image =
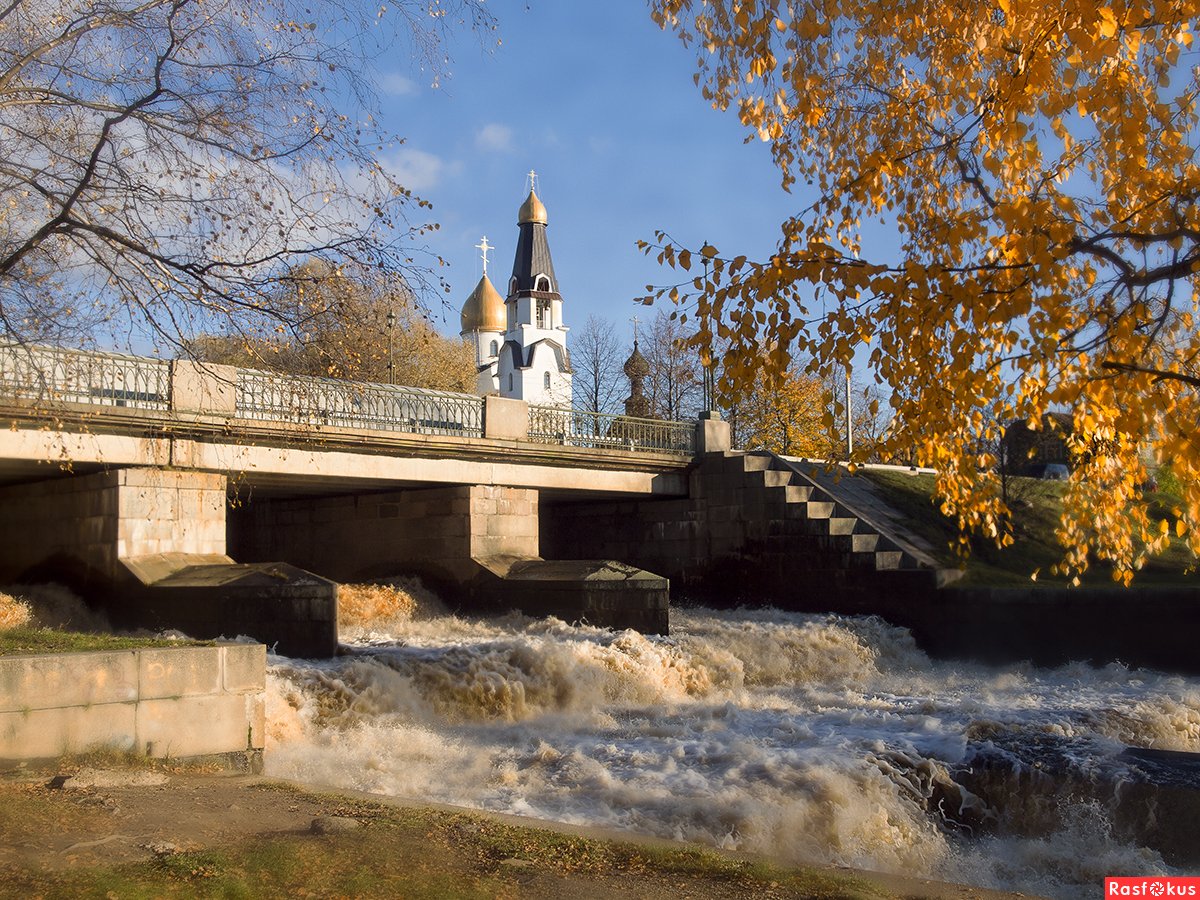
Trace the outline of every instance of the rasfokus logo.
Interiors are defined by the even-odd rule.
[[[1152,898],[1194,897],[1200,898],[1200,877],[1176,877],[1137,876],[1133,877],[1105,877],[1105,898],[1129,897]]]

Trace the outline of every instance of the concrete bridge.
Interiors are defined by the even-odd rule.
[[[571,498],[683,497],[688,491],[686,471],[697,449],[697,427],[692,423],[664,422],[534,406],[515,400],[275,374],[207,364],[40,347],[0,348],[0,414],[10,427],[0,431],[0,579],[64,580],[103,603],[118,622],[176,626],[200,634],[245,631],[297,654],[330,654],[336,643],[336,582],[410,572],[419,574],[453,597],[660,631],[667,629],[667,580],[611,560],[545,562],[540,556],[539,505]],[[701,427],[701,449],[714,438]]]
[[[797,468],[769,455],[731,452],[727,426],[718,420],[666,422],[531,405],[515,400],[267,373],[199,363],[37,347],[0,347],[0,476],[0,582],[63,580],[106,609],[117,624],[176,627],[198,636],[249,634],[292,655],[327,655],[335,651],[337,583],[411,573],[419,575],[454,604],[481,611],[509,609],[659,633],[668,629],[668,577],[678,595],[713,602],[808,594],[811,604],[852,581],[875,591],[879,577],[922,591],[936,582],[932,564]]]

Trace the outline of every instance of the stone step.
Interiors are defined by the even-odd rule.
[[[822,521],[828,522],[828,528],[827,533],[831,535],[840,535],[849,536],[854,534],[859,525],[859,521],[856,517],[832,516]]]
[[[788,503],[801,503],[810,500],[814,491],[813,487],[806,485],[798,485],[788,484],[786,487],[786,499]]]
[[[770,456],[764,455],[759,455],[747,454],[742,457],[742,467],[744,472],[759,471],[764,471],[770,469],[773,461]]]
[[[871,532],[851,535],[851,549],[853,553],[869,553],[873,554],[879,547],[881,542],[881,536],[877,533]]]
[[[811,520],[822,519],[827,519],[833,516],[836,510],[837,504],[831,501],[817,501],[809,500],[804,504],[806,516]]]
[[[874,557],[875,569],[878,571],[889,571],[902,569],[905,555],[901,550],[884,550],[874,552]]]
[[[746,473],[748,477],[755,486],[774,487],[784,487],[789,485],[792,476],[790,472],[771,469],[761,469],[759,470],[751,470]]]

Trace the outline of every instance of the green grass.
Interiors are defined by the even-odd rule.
[[[1056,534],[1066,483],[1026,478],[1012,478],[1010,488],[1013,510],[1013,545],[999,549],[993,542],[978,536],[974,537],[961,586],[1029,586],[1031,573],[1038,572],[1037,586],[1062,587],[1068,579],[1054,576],[1050,569],[1064,558]],[[942,515],[933,499],[934,475],[866,469],[863,474],[882,490],[887,502],[904,515],[911,530],[931,544],[943,565],[957,567],[963,564],[951,547],[957,535],[956,524]],[[1166,552],[1149,560],[1135,576],[1133,585],[1200,584],[1200,578],[1190,571],[1197,563],[1184,541],[1174,538]],[[1094,560],[1081,580],[1084,584],[1095,587],[1113,585],[1111,565]],[[1174,498],[1164,492],[1149,496],[1151,514],[1173,522]]]
[[[175,640],[160,638],[129,637],[110,635],[64,631],[53,629],[21,627],[0,632],[0,656],[20,654],[47,654],[92,651],[110,651],[170,647],[213,646],[213,641]]]

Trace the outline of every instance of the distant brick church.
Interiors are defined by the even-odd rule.
[[[473,345],[476,354],[477,390],[481,395],[496,394],[537,404],[570,407],[572,394],[572,372],[567,346],[567,328],[563,322],[563,302],[551,257],[546,233],[548,224],[547,210],[536,194],[535,174],[530,172],[531,189],[518,214],[518,241],[507,294],[503,299],[487,275],[487,251],[491,248],[485,236],[478,247],[483,251],[484,269],[482,277],[461,309],[461,335]]]

